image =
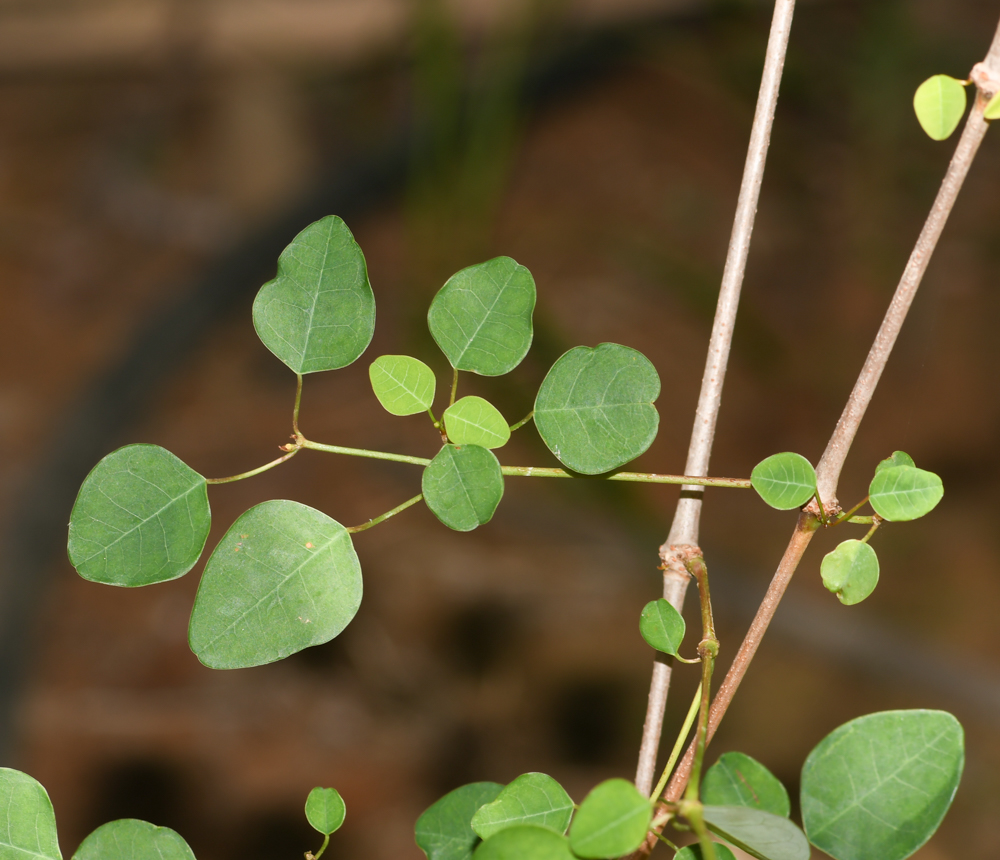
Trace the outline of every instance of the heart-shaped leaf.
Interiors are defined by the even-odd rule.
[[[687,846],[675,854],[673,860],[704,860],[704,856],[702,852],[699,844],[695,843]],[[715,843],[714,848],[716,856],[716,860],[736,860],[735,856],[729,848],[720,843]]]
[[[878,583],[879,575],[879,564],[876,553],[869,545],[858,540],[851,539],[843,542],[836,548],[825,556],[821,564],[821,577],[826,588],[835,593],[843,604],[852,605],[860,602],[870,595]]]
[[[508,442],[511,434],[509,425],[498,410],[485,399],[475,396],[467,396],[460,399],[446,410],[443,415],[446,430],[450,441],[457,445],[476,445],[491,449],[502,447]]]
[[[73,856],[73,860],[195,860],[195,856],[183,838],[170,828],[156,826],[144,821],[133,819],[121,819],[104,824],[87,836]]]
[[[964,740],[962,728],[953,716],[941,711],[911,710],[876,713],[855,719],[833,731],[809,755],[803,767],[801,785],[801,807],[804,826],[810,842],[837,860],[903,860],[922,846],[937,829],[954,796],[964,767]]]
[[[53,807],[45,788],[33,778],[22,772],[7,768],[0,768],[0,806],[5,812],[0,818],[0,857],[6,860],[61,860],[62,856],[59,848]]]
[[[606,858],[619,857],[635,850],[644,840],[652,818],[652,806],[650,800],[639,792],[633,784],[623,779],[609,779],[596,786],[581,803],[570,829],[570,846],[574,854],[581,858]]]
[[[993,120],[1000,119],[1000,91],[990,99],[985,108],[983,116],[987,120]]]
[[[801,507],[816,493],[816,475],[813,466],[801,455],[790,451],[770,456],[758,464],[751,473],[751,484],[765,502],[770,506],[779,510],[789,510]]]
[[[206,480],[165,449],[155,445],[135,444],[118,449],[101,460],[88,475],[80,489],[70,517],[68,548],[69,560],[84,579],[108,584],[133,587],[176,579],[189,571],[200,557],[207,539],[211,521]]]
[[[474,853],[475,860],[576,860],[569,846],[569,839],[546,828],[532,825],[520,825],[504,829],[482,843]]]
[[[704,803],[715,806],[744,806],[787,818],[790,813],[790,799],[784,785],[763,765],[751,757],[739,752],[727,752],[711,767],[706,771],[701,788],[701,798]]]
[[[510,372],[522,361],[530,347],[533,335],[532,318],[536,297],[535,283],[529,271],[509,257],[499,257],[462,270],[451,277],[433,299],[428,315],[428,323],[431,334],[454,368],[488,376],[497,376]]]
[[[574,807],[572,799],[555,779],[543,773],[528,773],[520,776],[505,787],[494,801],[479,808],[472,819],[472,829],[485,840],[504,829],[516,825],[528,824],[547,828],[563,835],[569,825]]]
[[[195,600],[189,631],[190,648],[207,667],[222,669],[243,668],[277,661],[309,646],[327,642],[341,632],[354,617],[362,600],[361,568],[347,529],[321,512],[293,501],[273,500],[258,505],[241,515],[218,544],[208,561]]]
[[[391,414],[402,416],[414,414],[425,411],[431,407],[435,395],[436,381],[433,371],[425,364],[417,359],[403,355],[382,355],[369,366],[369,376],[373,391],[382,406]]]
[[[450,528],[460,531],[469,531],[488,522],[492,517],[503,495],[504,483],[500,465],[495,455],[487,449],[476,445],[457,446],[450,444],[444,446],[425,469],[422,476],[422,490],[426,504],[439,520]]]
[[[685,621],[678,611],[663,597],[646,604],[641,614],[639,628],[643,639],[653,648],[664,653],[676,656],[686,631]]]
[[[305,806],[305,814],[310,825],[319,832],[325,835],[330,835],[341,827],[346,817],[346,806],[339,792],[333,788],[316,787],[310,791]]]
[[[261,288],[253,304],[253,322],[259,337],[266,347],[298,375],[341,368],[351,364],[365,351],[373,336],[375,321],[375,303],[363,254],[346,225],[338,216],[328,216],[303,229],[279,257],[276,277]]]
[[[886,468],[877,472],[870,485],[869,500],[877,514],[888,521],[907,521],[919,518],[930,512],[940,502],[944,492],[940,477],[931,472],[910,466],[903,465]]]
[[[912,458],[906,452],[900,451],[895,451],[890,457],[880,461],[876,468],[876,474],[884,469],[902,465],[914,467],[915,464]]]
[[[802,831],[787,818],[744,806],[716,806],[706,805],[702,811],[707,827],[722,838],[760,860],[809,860],[811,852],[806,838]]]
[[[948,138],[954,131],[960,121],[966,106],[966,92],[962,82],[947,75],[940,74],[927,79],[917,88],[914,98],[914,109],[920,125],[931,138],[939,141]]]
[[[638,351],[618,344],[604,343],[595,348],[577,347],[568,351],[556,361],[541,384],[534,407],[534,422],[542,439],[556,457],[569,468],[584,474],[601,474],[623,465],[646,451],[655,438],[660,418],[653,403],[660,394],[660,380],[653,365]]]
[[[491,782],[477,782],[460,787],[447,794],[432,805],[418,819],[415,826],[415,841],[424,852],[429,860],[470,860],[474,848],[481,840],[473,830],[470,823],[473,816],[480,807],[496,798],[504,786]]]

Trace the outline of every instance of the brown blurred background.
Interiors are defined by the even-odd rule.
[[[638,611],[660,588],[656,554],[677,498],[673,488],[510,479],[495,520],[471,534],[450,533],[421,506],[355,539],[366,577],[362,611],[339,639],[269,667],[220,673],[202,667],[186,647],[186,623],[201,568],[173,583],[125,591],[82,582],[65,561],[65,525],[77,486],[99,457],[128,441],[158,442],[209,477],[236,473],[270,460],[287,436],[295,377],[255,339],[249,306],[283,246],[305,225],[329,212],[344,216],[365,251],[379,307],[375,342],[352,368],[306,378],[302,428],[314,440],[432,456],[438,442],[424,420],[384,414],[367,385],[367,363],[384,352],[415,354],[449,377],[424,323],[427,303],[449,273],[502,252],[529,267],[539,287],[535,348],[508,378],[464,380],[464,391],[489,396],[512,422],[524,416],[551,360],[572,345],[623,342],[649,355],[663,378],[660,436],[636,468],[677,473],[682,467],[761,69],[771,4],[749,0],[459,0],[446,6],[409,0],[0,0],[0,271],[3,287],[0,502],[3,519],[0,650],[0,739],[4,764],[27,770],[50,789],[67,857],[91,828],[115,817],[139,817],[180,830],[201,860],[277,860],[319,847],[301,811],[312,785],[336,785],[349,812],[328,853],[333,858],[418,858],[412,822],[431,801],[461,783],[544,770],[579,798],[601,778],[633,775],[652,655],[637,634]],[[796,793],[803,756],[833,727],[864,712],[901,707],[948,708],[965,723],[969,762],[954,808],[920,860],[1000,856],[1000,541],[999,530],[1000,139],[989,133],[862,430],[840,487],[844,503],[863,496],[876,461],[900,447],[945,478],[945,501],[923,522],[886,527],[875,537],[883,581],[866,603],[845,609],[819,583],[819,559],[843,536],[822,534],[813,545],[708,757],[736,748],[761,759]],[[793,449],[816,461],[839,414],[952,150],[923,136],[910,109],[914,87],[934,72],[963,77],[987,49],[1000,9],[994,0],[803,0],[796,16],[711,473],[744,477],[766,454]],[[212,489],[213,545],[239,513],[263,499],[294,497],[349,525],[363,522],[418,492],[417,468],[308,453],[257,479]],[[708,491],[703,533],[725,656],[733,654],[795,521],[743,491]],[[505,464],[554,464],[530,425],[501,454]],[[679,669],[663,746],[669,746],[696,683],[695,670]]]

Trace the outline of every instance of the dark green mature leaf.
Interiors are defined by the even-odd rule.
[[[653,648],[664,653],[676,656],[686,631],[685,621],[678,611],[663,597],[646,604],[641,614],[639,628],[643,639]]]
[[[305,806],[305,812],[307,820],[312,827],[324,835],[330,835],[341,827],[346,817],[346,806],[339,792],[333,788],[315,787],[309,793]]]
[[[727,752],[705,773],[701,788],[701,798],[704,803],[715,806],[742,806],[767,812],[788,818],[790,811],[790,800],[786,788],[766,767],[751,757],[739,752]]]
[[[709,829],[732,844],[761,860],[810,860],[810,849],[806,837],[798,827],[786,818],[763,811],[742,806],[715,806],[705,805],[703,813],[705,822]]]
[[[564,836],[546,828],[534,825],[518,825],[500,831],[482,843],[474,853],[475,860],[576,860],[569,846],[569,840]]]
[[[902,465],[911,466],[915,466],[913,459],[906,452],[900,451],[895,451],[890,457],[880,461],[876,468],[876,474],[884,469]]]
[[[542,439],[556,457],[569,468],[584,474],[598,474],[612,470],[632,460],[647,450],[655,438],[660,418],[653,404],[660,392],[660,380],[653,365],[638,351],[618,344],[604,343],[595,348],[577,347],[568,351],[556,361],[544,379],[537,395],[534,410],[534,421]]]
[[[858,540],[851,539],[843,542],[825,556],[821,564],[821,576],[827,589],[835,593],[843,604],[852,605],[860,602],[870,595],[878,583],[879,575],[879,563],[876,553],[869,545]]]
[[[533,335],[532,318],[536,297],[534,280],[528,270],[509,257],[499,257],[462,270],[451,277],[433,299],[428,315],[428,323],[431,334],[454,368],[488,376],[497,376],[510,372],[522,361],[530,347]]]
[[[932,472],[905,465],[887,468],[877,472],[871,483],[869,491],[871,505],[880,516],[889,521],[907,521],[919,518],[930,512],[940,502],[944,492],[941,478]]]
[[[373,391],[382,406],[391,414],[402,416],[414,414],[425,411],[431,407],[435,395],[436,381],[433,371],[425,364],[417,359],[403,355],[382,355],[369,366],[369,376]]]
[[[467,396],[460,399],[446,410],[443,415],[446,430],[450,441],[457,445],[476,445],[486,448],[493,449],[501,447],[509,441],[511,433],[507,422],[496,408],[483,398],[475,396]]]
[[[195,860],[195,856],[183,838],[171,828],[157,826],[137,819],[121,819],[104,824],[87,836],[73,856],[73,860]]]
[[[638,791],[635,785],[623,779],[609,779],[596,786],[587,796],[581,804],[570,829],[570,846],[574,854],[581,858],[612,858],[627,854],[635,850],[644,840],[652,818],[652,806],[650,800]]]
[[[703,860],[703,855],[700,847],[697,842],[682,849],[674,855],[674,860]],[[729,848],[720,843],[715,843],[714,848],[716,855],[716,860],[736,860],[735,856]]]
[[[6,813],[0,817],[0,856],[5,860],[61,860],[53,807],[45,788],[33,778],[19,771],[7,768],[0,768],[0,807]]]
[[[293,501],[273,500],[255,506],[238,518],[209,558],[195,600],[189,631],[190,648],[206,666],[219,669],[242,668],[273,662],[310,646],[327,642],[341,632],[353,618],[361,603],[362,583],[360,566],[347,529],[321,512]]]
[[[176,579],[189,571],[198,560],[206,542],[211,522],[206,480],[165,449],[150,444],[135,444],[118,449],[101,460],[88,475],[80,489],[70,517],[68,548],[69,560],[84,579],[103,583],[132,587]]]
[[[1000,119],[1000,93],[996,93],[987,104],[984,110],[984,119],[989,120],[995,120]]]
[[[261,288],[253,304],[253,322],[258,335],[266,347],[297,374],[304,374],[346,367],[360,357],[372,339],[375,322],[375,303],[363,254],[346,225],[338,216],[327,216],[303,229],[279,257],[276,277]]]
[[[785,452],[768,457],[757,465],[751,473],[751,482],[753,487],[767,504],[779,510],[789,510],[800,507],[810,500],[816,492],[816,476],[814,468],[804,456],[791,452]]]
[[[903,860],[923,845],[937,829],[953,799],[964,767],[964,737],[962,727],[952,715],[941,711],[913,710],[876,713],[855,719],[830,733],[809,755],[802,769],[801,804],[804,825],[810,841],[837,860]]]
[[[424,852],[429,860],[469,860],[480,838],[473,830],[470,823],[473,816],[480,807],[496,798],[504,786],[491,782],[479,782],[463,786],[447,794],[432,805],[420,816],[415,825],[415,841]]]
[[[444,446],[424,470],[422,478],[422,490],[426,504],[439,520],[450,528],[460,531],[469,531],[488,522],[492,517],[503,495],[504,483],[500,465],[495,455],[485,448],[474,445],[457,446],[449,444]]]
[[[572,799],[555,779],[543,773],[528,773],[520,776],[505,787],[494,801],[479,808],[472,819],[472,828],[482,839],[487,839],[502,830],[515,825],[528,824],[547,828],[563,835],[569,825],[574,807]]]
[[[914,109],[920,125],[931,138],[939,141],[948,138],[958,125],[965,110],[967,99],[965,89],[962,82],[947,75],[939,74],[924,81],[917,89],[914,96]]]

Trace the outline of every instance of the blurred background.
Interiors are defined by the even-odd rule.
[[[356,537],[366,588],[359,616],[335,641],[269,667],[220,673],[202,667],[186,647],[186,624],[201,567],[176,582],[128,591],[83,582],[65,560],[65,527],[77,487],[98,458],[126,442],[157,442],[212,478],[268,462],[288,435],[295,377],[255,338],[251,301],[294,233],[324,214],[341,214],[365,251],[379,311],[374,343],[353,367],[306,378],[302,430],[315,441],[432,456],[440,441],[424,419],[383,413],[368,386],[367,364],[381,353],[412,353],[437,368],[441,392],[450,376],[424,325],[428,300],[453,271],[502,253],[529,267],[538,285],[535,347],[509,377],[464,379],[462,391],[490,397],[512,422],[527,414],[546,368],[569,346],[617,341],[645,352],[662,377],[660,436],[635,469],[681,472],[757,93],[772,4],[748,0],[0,0],[0,370],[0,746],[4,764],[28,771],[50,790],[67,856],[90,830],[113,817],[139,817],[179,830],[201,860],[276,860],[319,847],[301,808],[313,785],[336,785],[349,810],[329,857],[417,860],[411,827],[423,808],[460,783],[548,771],[579,800],[597,780],[634,774],[652,655],[637,633],[639,609],[661,589],[657,555],[676,501],[676,488],[511,478],[494,521],[470,534],[451,533],[421,506]],[[950,817],[918,858],[993,858],[1000,852],[1000,534],[999,529],[1000,138],[989,133],[862,429],[840,485],[843,503],[862,498],[877,461],[899,447],[945,479],[945,501],[920,523],[885,526],[875,537],[883,581],[866,603],[845,608],[821,586],[818,562],[842,535],[817,537],[708,756],[736,748],[764,761],[795,794],[805,753],[839,723],[877,709],[925,707],[952,710],[967,728],[967,770]],[[923,135],[910,108],[914,87],[935,72],[963,78],[988,47],[1000,10],[995,0],[802,0],[795,20],[711,472],[742,478],[767,454],[792,449],[818,461],[953,150]],[[419,469],[308,452],[257,479],[212,488],[213,546],[241,511],[265,499],[294,497],[352,526],[418,493]],[[708,490],[702,528],[726,667],[764,590],[795,521],[743,491]],[[529,424],[501,454],[505,464],[555,465]],[[697,682],[697,669],[678,668],[663,746],[669,747]]]

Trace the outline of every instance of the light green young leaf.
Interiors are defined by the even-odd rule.
[[[801,830],[787,818],[744,806],[717,806],[705,805],[703,814],[707,827],[717,835],[760,860],[809,860],[811,854],[807,839]]]
[[[6,813],[0,817],[0,856],[5,860],[61,860],[62,856],[59,848],[53,807],[45,788],[33,778],[22,772],[7,768],[0,768],[0,806]]]
[[[770,506],[779,510],[789,510],[801,507],[816,493],[816,475],[813,466],[801,455],[789,451],[768,457],[757,465],[751,473],[751,484],[765,502]]]
[[[687,846],[675,854],[673,860],[703,860],[703,856],[699,844],[695,843]],[[735,856],[729,848],[720,843],[715,843],[714,848],[716,855],[716,860],[736,860]]]
[[[310,825],[319,832],[325,835],[330,835],[341,827],[346,817],[346,806],[339,792],[333,788],[315,787],[310,791],[305,804],[305,815]]]
[[[450,444],[444,446],[424,470],[422,477],[422,489],[425,503],[440,521],[450,528],[460,531],[469,531],[488,522],[492,517],[503,495],[504,483],[500,465],[495,455],[487,449],[476,445],[457,446]]]
[[[104,824],[86,837],[73,856],[73,860],[195,860],[195,855],[181,836],[170,828],[156,826],[144,821],[133,819],[121,819]]]
[[[83,578],[96,582],[132,587],[173,580],[188,572],[198,560],[206,542],[211,522],[206,480],[165,449],[150,444],[135,444],[118,449],[101,460],[88,475],[80,489],[70,517],[68,551],[70,561]]]
[[[1000,119],[1000,91],[994,95],[985,107],[983,116],[987,120],[993,120]]]
[[[646,604],[641,614],[639,628],[643,639],[653,648],[664,653],[676,656],[686,631],[685,621],[678,611],[663,597]]]
[[[433,371],[425,364],[417,359],[402,355],[384,355],[376,359],[369,367],[369,376],[373,391],[382,406],[393,415],[404,416],[425,411],[431,407],[435,395],[436,381]]]
[[[701,798],[704,803],[715,806],[742,806],[767,812],[787,818],[790,813],[790,799],[787,791],[781,782],[763,765],[751,757],[739,752],[727,752],[705,773],[701,787]]]
[[[460,399],[446,410],[443,415],[446,431],[451,442],[457,445],[476,445],[490,449],[500,448],[508,442],[511,434],[509,425],[498,410],[485,399],[475,396],[467,396]]]
[[[902,451],[895,451],[890,457],[880,461],[876,468],[876,474],[884,469],[902,465],[914,467],[915,464],[911,456]]]
[[[581,858],[616,858],[634,851],[644,840],[652,818],[652,806],[650,801],[636,789],[635,785],[623,779],[609,779],[596,786],[581,803],[570,829],[570,846],[574,854]]]
[[[852,539],[844,541],[824,557],[821,566],[821,577],[826,588],[837,595],[840,601],[846,605],[852,605],[860,602],[870,595],[878,583],[879,575],[879,562],[873,548],[859,540]]]
[[[541,384],[534,407],[534,422],[544,442],[556,457],[569,468],[583,474],[598,474],[610,471],[634,459],[647,450],[655,438],[660,418],[653,404],[660,392],[660,381],[654,366],[638,351],[618,344],[604,343],[595,348],[577,347],[568,351],[556,361]]]
[[[930,512],[940,501],[944,493],[942,481],[936,474],[910,466],[901,465],[887,468],[877,472],[870,485],[869,500],[876,513],[884,519],[891,521],[907,521],[919,518]]]
[[[261,288],[253,304],[253,322],[259,337],[266,347],[297,374],[304,374],[346,367],[360,357],[372,339],[375,322],[375,303],[363,254],[346,225],[338,216],[327,216],[303,229],[279,257],[276,277]]]
[[[924,81],[917,89],[914,96],[914,107],[917,118],[924,131],[934,140],[944,140],[952,134],[960,121],[966,106],[966,92],[962,82],[947,75],[939,74]]]
[[[359,609],[362,595],[362,580],[359,562],[346,528],[321,512],[293,501],[272,500],[253,507],[238,518],[209,557],[196,597],[189,627],[190,647],[203,664],[216,669],[245,668],[277,661],[307,647],[324,643],[341,633]]]
[[[811,843],[837,860],[903,860],[922,846],[937,829],[955,795],[964,766],[964,739],[962,727],[952,715],[941,711],[911,710],[876,713],[855,719],[830,733],[809,755],[803,767],[801,785],[801,807],[805,829]]]
[[[569,839],[546,828],[535,825],[519,825],[501,830],[478,846],[474,854],[474,860],[576,860],[569,846]]]
[[[509,257],[500,257],[463,269],[451,277],[432,300],[428,315],[428,323],[431,334],[454,368],[488,376],[497,376],[510,372],[522,361],[530,347],[533,335],[532,318],[536,297],[535,283],[529,271]]]
[[[473,831],[470,823],[473,816],[480,807],[496,798],[504,786],[491,782],[479,782],[463,786],[447,794],[432,805],[418,819],[415,826],[415,841],[430,860],[470,860],[474,848],[480,841],[479,836]]]
[[[536,825],[564,834],[569,824],[574,807],[572,799],[555,779],[543,773],[528,773],[520,776],[505,787],[493,802],[481,806],[472,818],[471,827],[484,840],[505,829],[517,825]]]

